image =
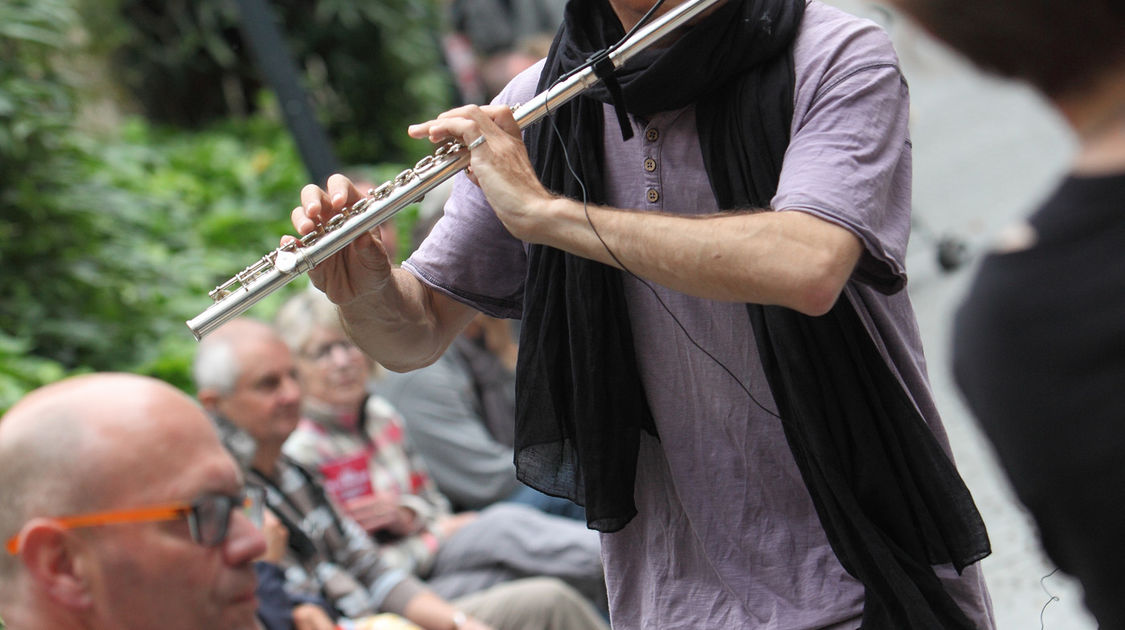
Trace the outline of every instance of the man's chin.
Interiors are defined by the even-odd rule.
[[[287,434],[295,430],[300,421],[300,413],[288,415],[277,417],[274,426],[279,428]]]
[[[225,612],[226,623],[220,627],[234,630],[260,630],[261,627],[258,621],[256,613],[259,605],[256,595],[248,598],[244,598],[230,604]]]

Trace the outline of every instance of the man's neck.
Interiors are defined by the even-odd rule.
[[[4,624],[10,630],[92,630],[102,625],[95,619],[77,614],[68,607],[60,605],[43,594],[32,594],[29,598],[14,604],[4,603]]]
[[[259,443],[252,462],[253,468],[271,479],[275,478],[278,468],[278,461],[281,455],[282,443],[272,444],[267,444]]]
[[[1075,95],[1056,99],[1056,104],[1078,136],[1079,148],[1073,167],[1074,173],[1082,175],[1098,175],[1125,172],[1125,63],[1116,71],[1107,73],[1092,86]]]
[[[1087,138],[1082,139],[1073,167],[1075,174],[1092,176],[1121,173],[1125,172],[1125,111],[1121,117],[1112,128],[1101,134]]]
[[[363,399],[344,405],[330,403],[307,395],[303,401],[302,412],[305,417],[327,428],[347,432],[353,432],[357,433],[362,431],[359,422],[363,405]]]

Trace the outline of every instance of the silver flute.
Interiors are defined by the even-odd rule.
[[[209,293],[213,303],[197,316],[185,322],[197,340],[246,311],[259,301],[338,252],[406,207],[467,166],[470,161],[470,148],[452,140],[442,145],[432,154],[377,188],[371,189],[363,199],[343,210],[312,232],[269,253]],[[723,0],[688,0],[634,33],[607,56],[615,70],[644,49]],[[600,80],[592,67],[587,67],[551,87],[513,110],[514,119],[521,129],[541,119],[552,109],[560,106],[596,84]]]

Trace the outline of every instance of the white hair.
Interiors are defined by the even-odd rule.
[[[192,374],[196,390],[213,389],[223,396],[231,394],[234,390],[241,370],[237,360],[232,337],[225,335],[213,335],[200,343],[192,365]]]
[[[321,327],[337,328],[347,331],[341,321],[337,308],[325,294],[310,286],[310,289],[295,295],[286,301],[279,309],[274,320],[274,326],[280,336],[294,353],[300,353],[314,331]]]

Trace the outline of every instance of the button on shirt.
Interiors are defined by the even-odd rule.
[[[645,157],[642,163],[644,181],[648,187],[645,193],[645,198],[648,203],[647,209],[659,209],[656,205],[661,201],[660,184],[660,177],[657,172],[657,160],[652,157]],[[644,133],[643,152],[647,155],[658,155],[661,146],[659,142],[660,136],[659,130],[650,126]]]

